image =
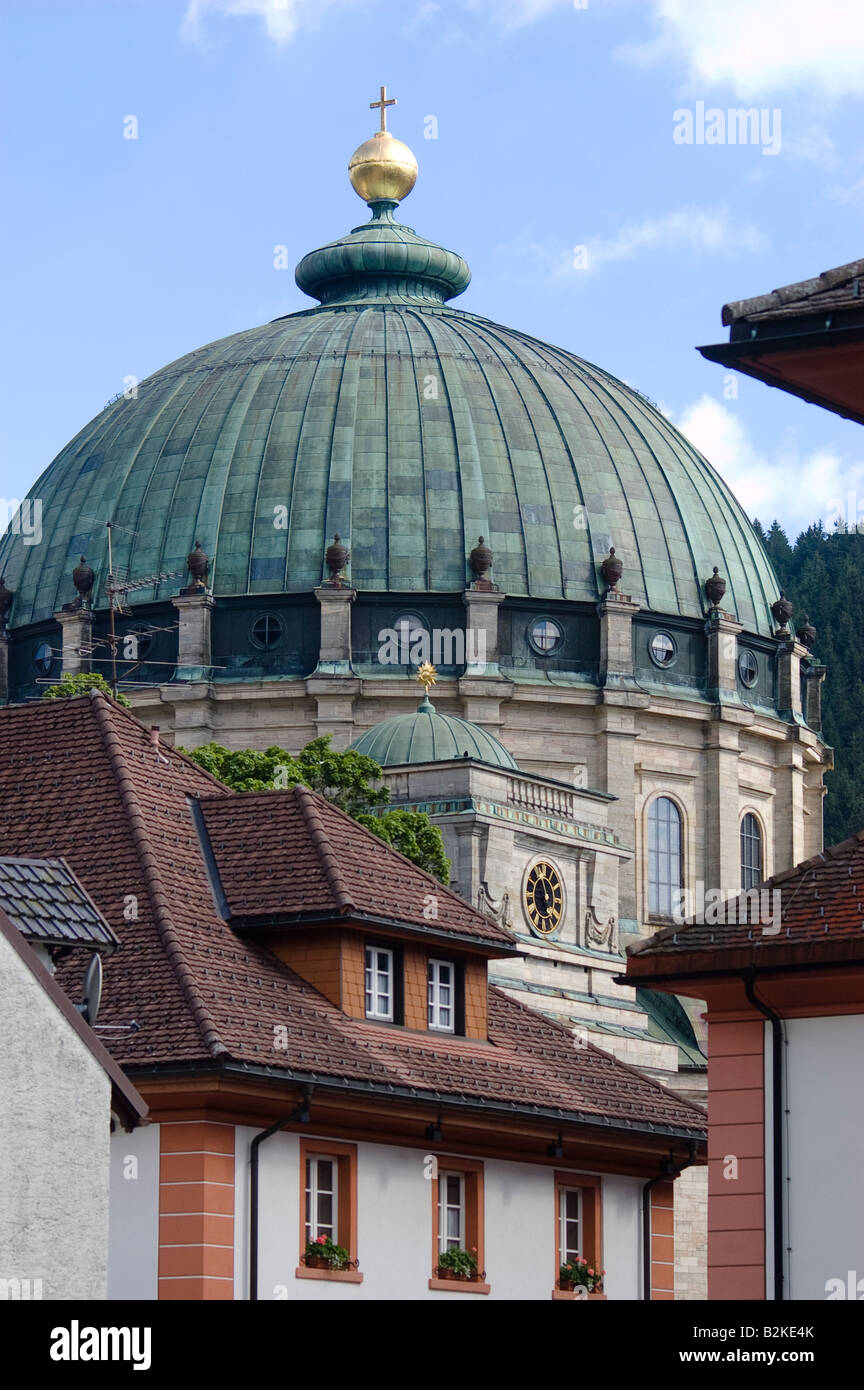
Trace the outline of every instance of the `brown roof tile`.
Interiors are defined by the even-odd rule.
[[[864,961],[864,831],[757,886],[760,896],[764,893],[764,914],[754,901],[741,894],[723,909],[726,920],[717,923],[691,922],[665,928],[651,937],[628,948],[628,975],[643,976],[662,970],[672,957],[704,955],[706,969],[721,964],[737,969],[836,961]]]
[[[513,949],[513,936],[487,917],[471,908],[462,898],[328,802],[302,786],[283,791],[244,793],[201,800],[201,807],[232,921],[249,924],[262,917],[298,918],[315,914],[392,919]],[[424,910],[431,894],[436,899],[438,916],[431,920]]]
[[[756,323],[844,309],[864,307],[864,266],[864,260],[858,260],[825,272],[817,277],[785,286],[766,294],[723,305],[722,323],[727,326],[741,322]]]
[[[111,1033],[111,1052],[120,1064],[144,1071],[163,1065],[236,1065],[272,1074],[432,1097],[539,1110],[567,1120],[702,1137],[705,1119],[699,1110],[594,1047],[577,1051],[567,1030],[491,989],[489,1042],[422,1034],[352,1021],[258,942],[238,933],[217,913],[190,803],[200,798],[230,895],[281,905],[285,893],[322,907],[413,912],[400,895],[430,884],[440,894],[439,919],[479,933],[484,923],[467,905],[339,812],[309,793],[235,795],[166,744],[153,748],[148,730],[130,714],[99,695],[0,708],[0,854],[64,857],[122,942],[107,963],[100,1023],[140,1027]],[[66,967],[66,982],[77,995],[81,968]],[[287,1029],[288,1049],[275,1047],[275,1027]],[[253,894],[243,883],[242,865],[256,882]],[[285,867],[295,860],[300,874],[295,883]],[[230,832],[235,807],[240,838]]]

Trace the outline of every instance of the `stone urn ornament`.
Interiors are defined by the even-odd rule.
[[[331,587],[345,587],[342,574],[350,558],[350,552],[342,542],[339,533],[335,533],[332,544],[325,551],[325,560],[329,573],[329,578],[327,582]]]
[[[478,539],[478,543],[471,551],[469,557],[469,565],[474,577],[475,584],[480,588],[490,584],[488,574],[493,562],[493,553],[485,542],[484,538],[481,534]]]
[[[86,556],[81,555],[79,563],[72,572],[72,580],[78,596],[76,604],[80,607],[88,606],[92,593],[95,577],[93,569],[87,563]]]
[[[607,587],[606,593],[618,593],[618,586],[623,573],[623,561],[616,555],[614,547],[610,547],[609,556],[604,559],[600,566],[600,573]]]
[[[817,631],[814,626],[810,623],[809,617],[805,615],[803,622],[797,632],[798,641],[809,651],[811,651],[815,643],[817,635]]]
[[[200,541],[196,540],[194,548],[187,557],[187,568],[193,579],[193,583],[191,587],[203,591],[206,587],[206,582],[209,572],[209,557],[202,547]]]
[[[785,594],[782,590],[780,596],[772,606],[771,610],[777,624],[778,632],[784,634],[788,633],[788,624],[793,612],[793,604],[786,598]]]
[[[14,596],[13,592],[7,588],[4,578],[0,575],[0,631],[5,629]]]
[[[726,579],[719,575],[718,567],[714,565],[712,576],[707,579],[704,583],[705,590],[712,608],[717,609],[726,591]]]

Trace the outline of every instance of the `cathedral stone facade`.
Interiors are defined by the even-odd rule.
[[[501,982],[524,1002],[592,1034],[602,1047],[693,1094],[705,1083],[699,1006],[652,998],[619,982],[623,946],[716,896],[747,888],[821,850],[823,775],[831,760],[820,734],[822,677],[809,626],[798,632],[755,529],[715,471],[647,398],[574,354],[450,305],[471,280],[465,261],[396,220],[396,209],[417,175],[411,151],[383,130],[362,148],[351,175],[372,219],[300,261],[296,283],[320,304],[200,348],[150,377],[88,424],[47,469],[0,548],[0,700],[30,700],[63,672],[100,671],[130,695],[136,713],[187,750],[212,740],[232,748],[299,747],[325,733],[339,750],[357,744],[382,762],[395,804],[426,808],[443,830],[458,892],[514,933],[525,959],[498,967]],[[416,669],[430,662],[437,670],[433,709],[417,710]],[[38,502],[43,535],[24,523]]]

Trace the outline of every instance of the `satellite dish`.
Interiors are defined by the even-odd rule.
[[[82,1002],[76,1006],[84,1018],[91,1026],[95,1024],[101,1001],[103,974],[101,957],[98,953],[94,953],[91,958],[86,971],[84,981]]]

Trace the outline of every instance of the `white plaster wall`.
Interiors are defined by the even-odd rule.
[[[789,1020],[785,1025],[786,1038],[787,1174],[787,1244],[791,1247],[788,1269],[788,1297],[794,1300],[825,1299],[828,1279],[848,1280],[850,1270],[864,1280],[864,1192],[861,1175],[861,1153],[864,1146],[864,1118],[861,1105],[861,1066],[864,1055],[864,1016],[851,1016]]]
[[[0,937],[0,1279],[41,1279],[43,1299],[105,1299],[107,1291],[109,1200],[110,1081],[98,1062],[4,937]]]
[[[424,1151],[376,1144],[358,1143],[358,1246],[362,1285],[295,1278],[299,1247],[299,1144],[297,1135],[276,1134],[260,1147],[260,1227],[259,1296],[262,1300],[478,1300],[478,1294],[430,1290],[433,1220],[431,1186],[424,1172]],[[485,1160],[485,1265],[493,1299],[550,1301],[556,1275],[554,1168],[494,1160]],[[638,1298],[640,1274],[640,1180],[616,1177],[604,1179],[603,1210],[605,1260],[610,1298]],[[237,1133],[237,1195],[235,1207],[235,1298],[248,1298],[248,1147],[255,1130],[245,1128]]]
[[[129,1134],[119,1128],[112,1137],[110,1159],[110,1225],[108,1283],[109,1299],[152,1300],[158,1297],[159,1124],[140,1126]]]
[[[608,1300],[636,1300],[642,1298],[641,1194],[645,1182],[641,1179],[610,1175],[603,1180],[603,1240],[604,1266],[607,1272],[604,1282]]]

